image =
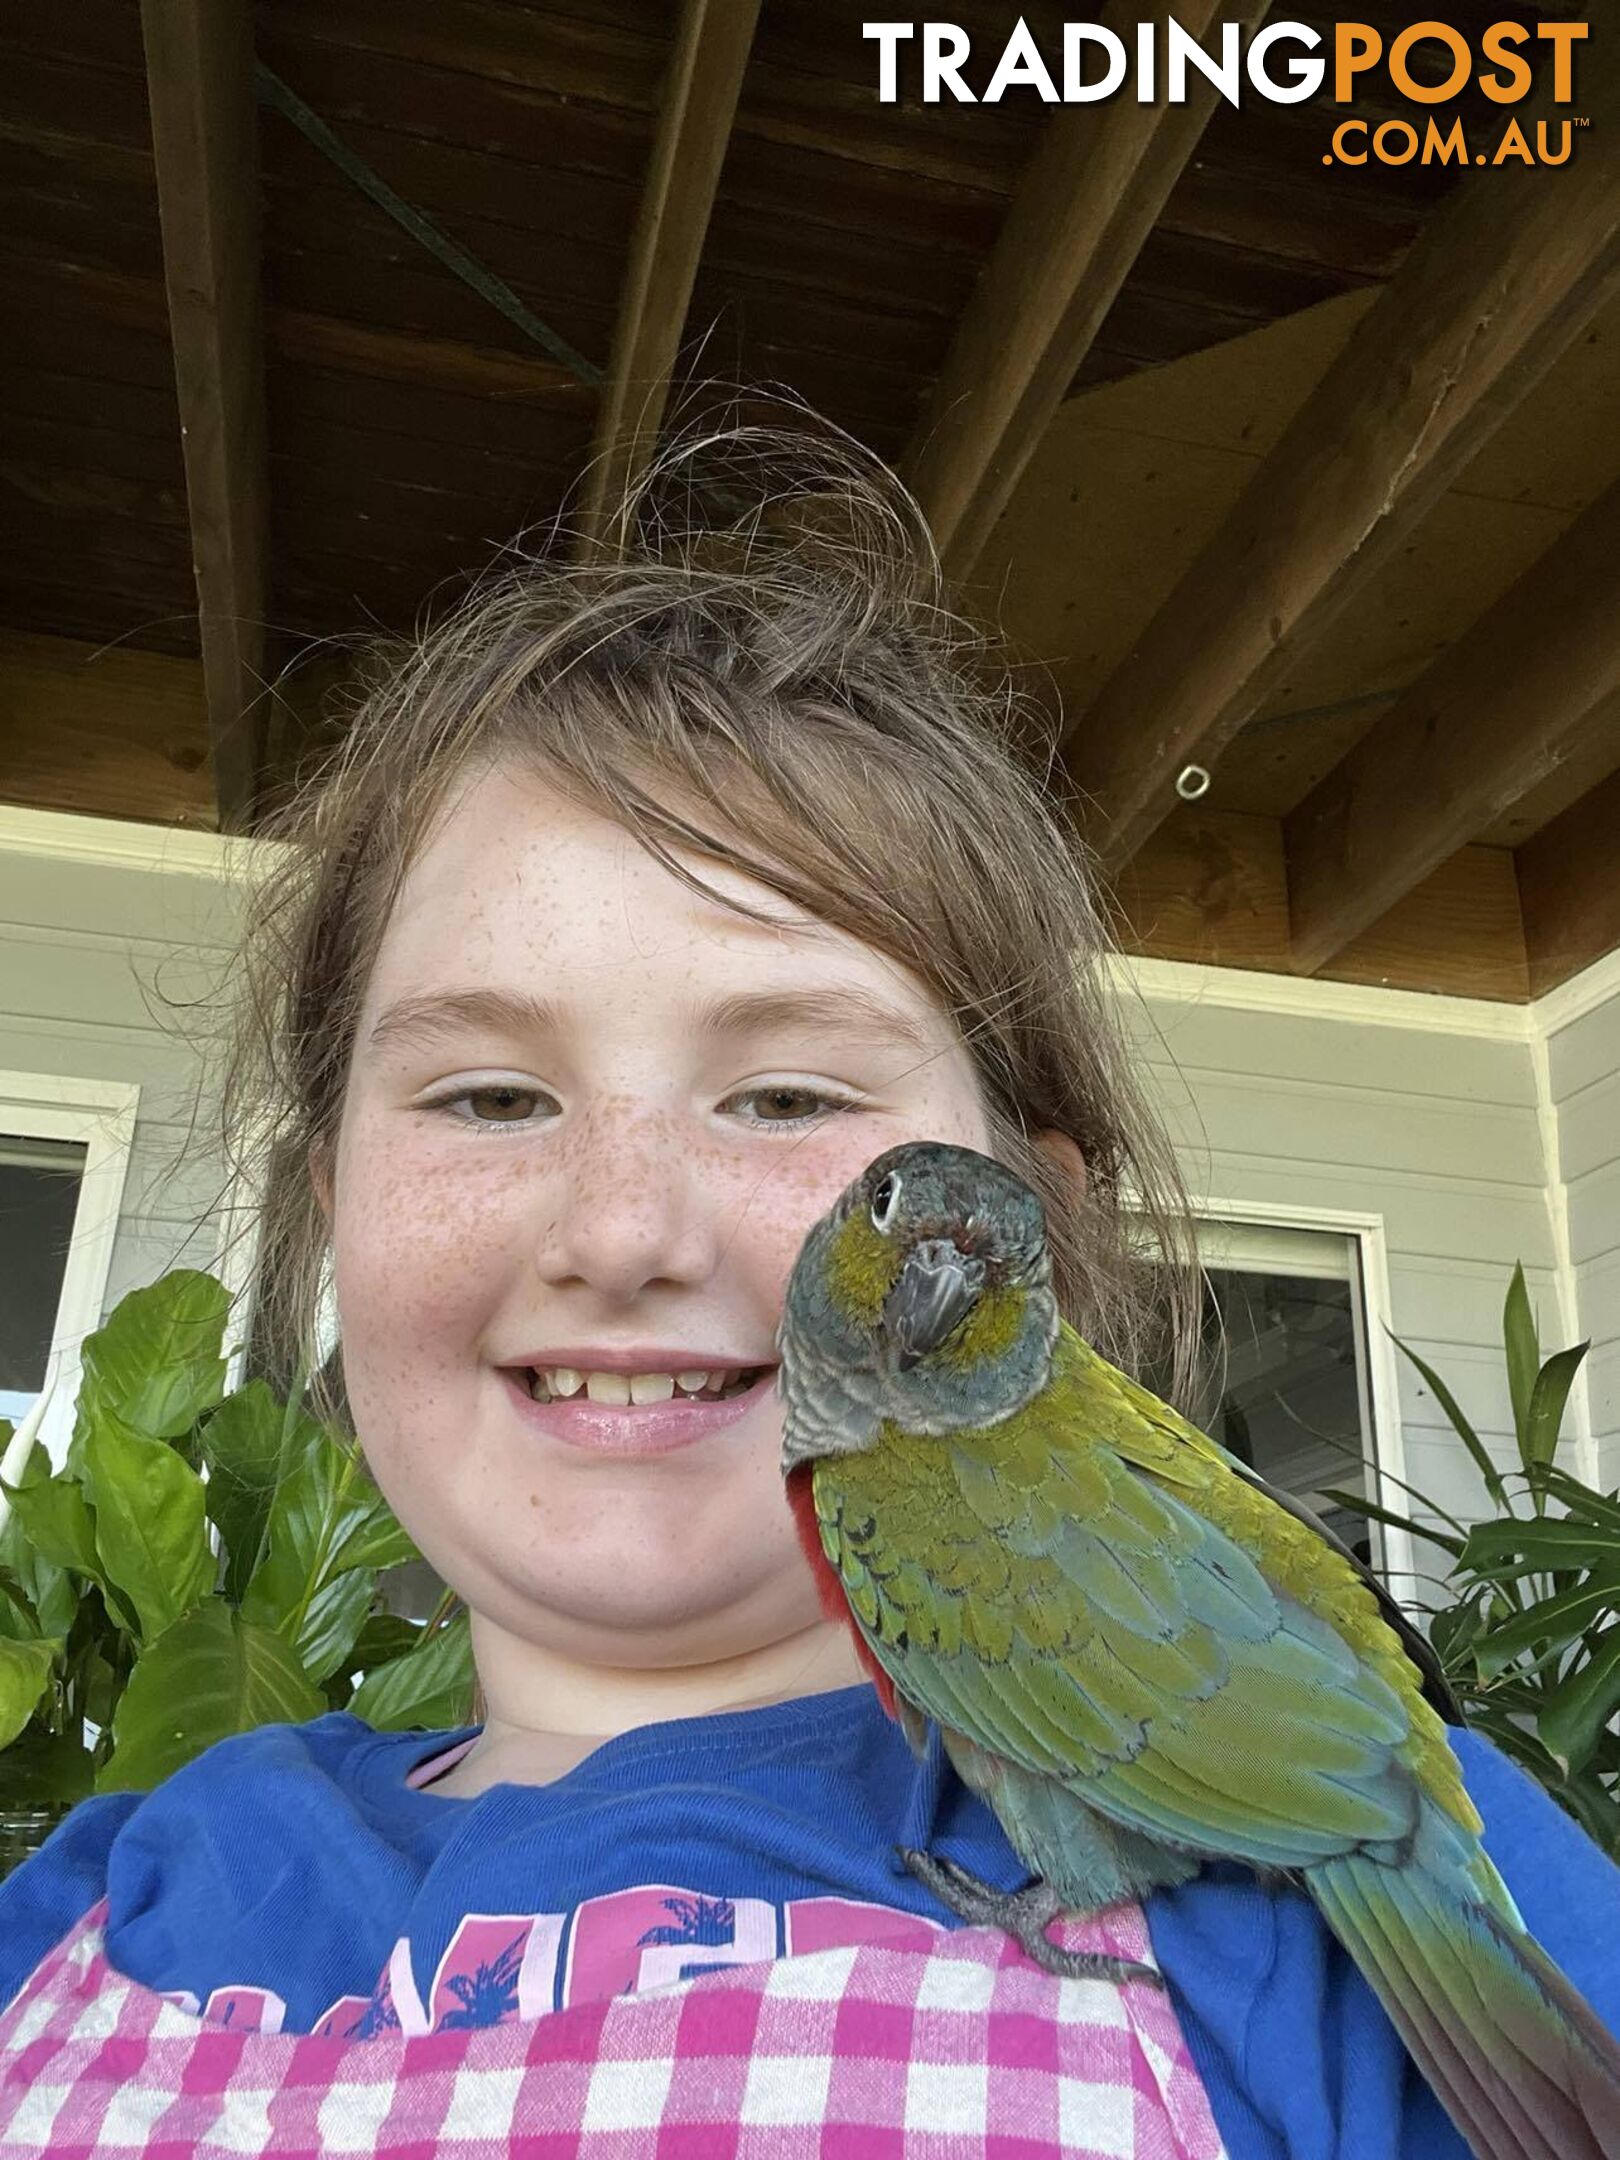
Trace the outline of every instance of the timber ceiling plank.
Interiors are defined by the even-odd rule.
[[[959,581],[969,575],[999,515],[1098,334],[1213,112],[1217,92],[1200,78],[1180,106],[1159,106],[1119,97],[1100,114],[1087,106],[1059,109],[1043,130],[928,401],[902,469],[930,522],[947,576]],[[1195,0],[1180,11],[1184,28],[1199,37],[1216,21],[1251,25],[1266,12],[1267,0]],[[1135,17],[1134,0],[1112,0],[1106,19],[1117,27]]]
[[[0,629],[0,800],[39,808],[207,827],[213,821],[214,805],[208,767],[208,733],[201,669],[197,660]]]
[[[664,86],[657,127],[615,328],[610,368],[580,514],[583,542],[589,550],[608,542],[608,517],[656,443],[756,25],[760,0],[685,0]]]
[[[1115,906],[1125,949],[1158,957],[1277,973],[1291,971],[1287,887],[1280,825],[1272,819],[1198,805],[1180,804],[1121,873]],[[1507,849],[1469,846],[1456,853],[1332,960],[1322,972],[1328,979],[1514,1002],[1531,995],[1512,854]]]
[[[170,323],[183,442],[213,774],[221,824],[229,828],[249,822],[257,785],[265,678],[267,491],[257,207],[258,189],[251,33],[246,0],[141,0]]]
[[[1613,130],[1593,131],[1566,170],[1481,173],[1442,207],[1214,534],[1140,633],[1128,655],[1066,732],[1065,759],[1071,778],[1091,797],[1093,839],[1110,867],[1129,859],[1174,806],[1176,775],[1192,761],[1209,767],[1297,659],[1388,560],[1506,416],[1620,284],[1615,205],[1620,196],[1620,141]],[[1617,70],[1613,52],[1588,72],[1583,91],[1603,105]]]
[[[1313,974],[1459,848],[1468,843],[1553,770],[1586,728],[1592,710],[1620,691],[1620,607],[1616,606],[1616,565],[1620,563],[1620,484],[1589,508],[1554,546],[1391,707],[1285,823],[1295,969]]]
[[[1618,770],[1517,850],[1514,857],[1529,960],[1531,995],[1540,996],[1620,945],[1620,774]]]

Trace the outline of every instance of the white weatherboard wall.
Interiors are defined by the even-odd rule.
[[[207,1022],[187,1004],[217,995],[239,914],[218,838],[100,820],[0,809],[0,1070],[38,1077],[47,1100],[53,1080],[114,1081],[138,1085],[135,1129],[101,1310],[174,1265],[220,1268],[222,1171],[209,1139],[206,1104],[198,1124],[196,1030]]]
[[[1437,1370],[1496,1459],[1516,1462],[1501,1342],[1501,1310],[1514,1263],[1521,1260],[1546,1349],[1568,1342],[1573,1332],[1545,1154],[1532,1031],[1522,1010],[1423,996],[1141,963],[1132,1029],[1173,1130],[1188,1187],[1217,1214],[1224,1203],[1382,1219],[1393,1330]],[[1463,1519],[1488,1511],[1481,1481],[1426,1383],[1406,1359],[1396,1356],[1404,1478]],[[1568,1467],[1585,1468],[1572,1448]]]
[[[1620,1482],[1620,966],[1606,972],[1603,995],[1583,1000],[1564,1022],[1551,1028],[1546,1041],[1547,1085],[1556,1126],[1556,1175],[1563,1191],[1579,1335],[1593,1345],[1587,1363],[1587,1394],[1600,1483],[1609,1489]]]

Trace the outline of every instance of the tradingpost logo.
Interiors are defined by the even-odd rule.
[[[1418,18],[1389,36],[1363,20],[1338,20],[1325,32],[1299,21],[1274,21],[1251,33],[1231,21],[1219,26],[1219,50],[1210,50],[1172,17],[1141,21],[1122,32],[1093,21],[1065,22],[1060,34],[1038,39],[1021,17],[992,51],[954,22],[866,21],[862,36],[877,45],[879,102],[915,94],[924,102],[997,103],[1010,92],[1033,93],[1044,103],[1103,104],[1122,96],[1141,102],[1185,103],[1192,79],[1203,78],[1229,105],[1255,98],[1282,105],[1321,100],[1345,111],[1331,126],[1321,154],[1323,165],[1562,165],[1591,117],[1576,108],[1577,51],[1591,36],[1588,21],[1498,21],[1474,35],[1442,19]],[[1368,120],[1353,111],[1358,97],[1377,89],[1413,106],[1412,116]],[[1484,122],[1447,109],[1472,90],[1500,112]],[[1552,101],[1529,120],[1513,110],[1545,87]]]

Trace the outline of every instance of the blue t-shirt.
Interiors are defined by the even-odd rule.
[[[897,1861],[896,1845],[928,1845],[999,1888],[1030,1879],[989,1810],[955,1777],[936,1738],[919,1764],[867,1686],[756,1709],[646,1726],[609,1740],[549,1786],[496,1785],[471,1800],[411,1788],[411,1771],[478,1732],[379,1734],[347,1712],[254,1731],[214,1746],[150,1794],[114,1793],[81,1802],[38,1854],[0,1884],[0,2006],[93,1903],[107,1897],[106,1952],[115,1969],[211,2018],[260,2028],[352,2034],[489,2022],[835,1942],[895,1939],[905,1914],[956,1925]],[[1151,1940],[1231,2160],[1467,2160],[1466,2149],[1411,2064],[1383,2010],[1301,1892],[1224,1865],[1145,1901]],[[1476,1734],[1452,1736],[1494,1857],[1532,1929],[1612,2028],[1620,2028],[1620,1872],[1528,1778]]]

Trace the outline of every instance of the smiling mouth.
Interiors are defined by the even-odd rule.
[[[584,1374],[571,1369],[523,1369],[520,1376],[531,1398],[538,1402],[589,1402],[619,1408],[656,1407],[673,1402],[723,1402],[746,1393],[775,1368],[764,1366],[683,1372],[676,1374]]]

